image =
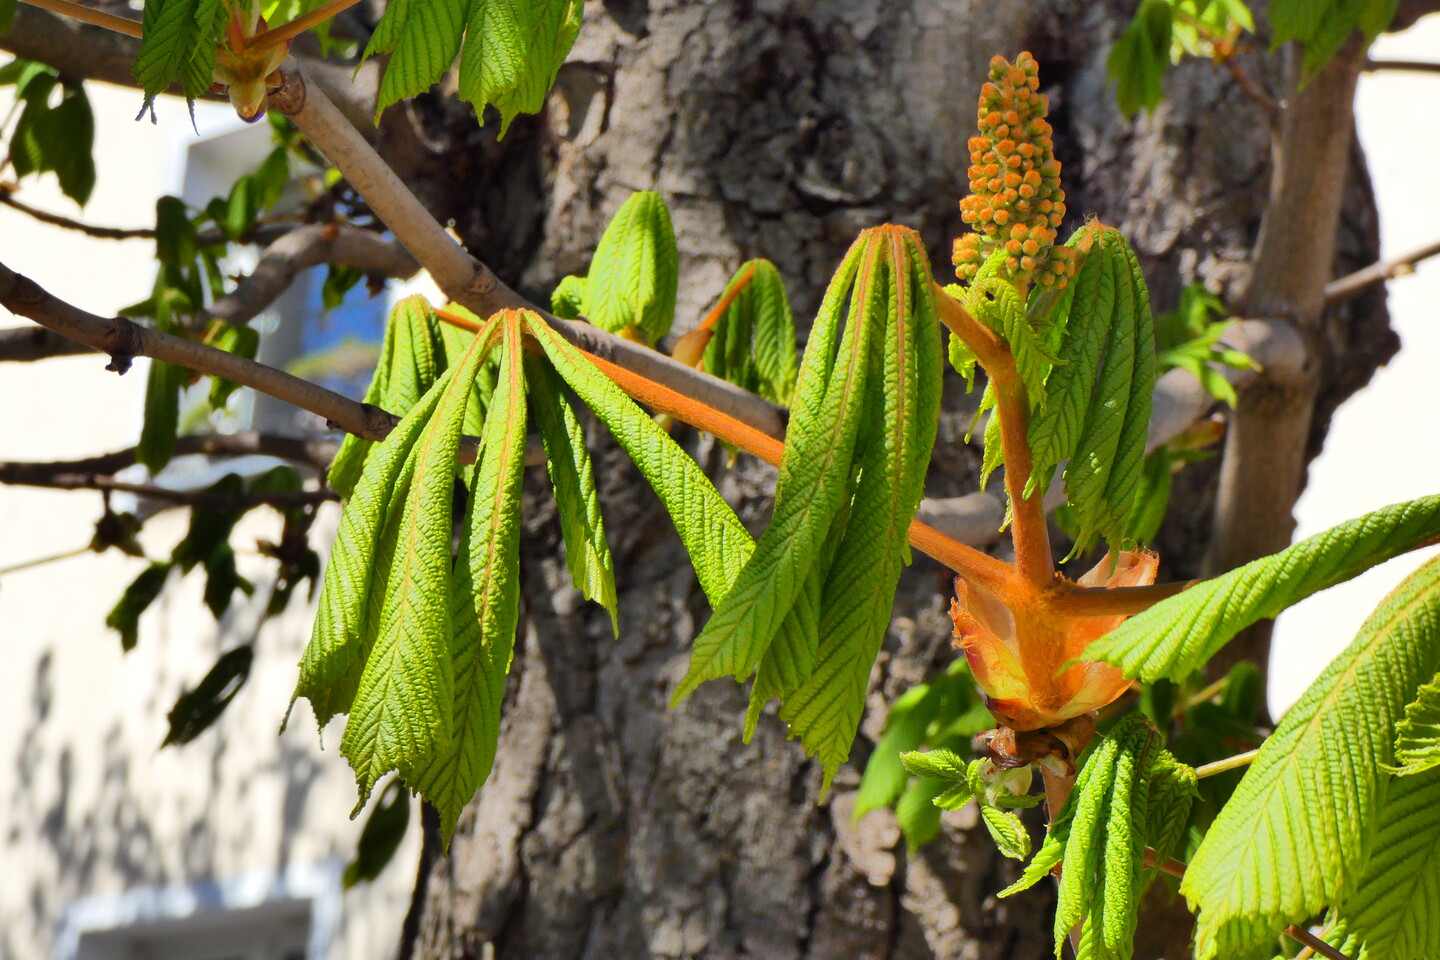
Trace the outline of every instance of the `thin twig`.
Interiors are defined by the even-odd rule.
[[[317,8],[273,29],[268,29],[247,39],[244,46],[247,51],[261,50],[290,40],[307,30],[357,4],[361,0],[331,0]]]
[[[85,6],[68,0],[23,0],[28,4],[77,20],[97,26],[138,39],[142,38],[142,27],[139,22]]]
[[[1315,952],[1332,960],[1352,960],[1339,950],[1313,934],[1309,930],[1293,924],[1286,927],[1285,934]]]
[[[1325,301],[1328,305],[1352,296],[1369,287],[1393,278],[1411,273],[1417,264],[1440,253],[1440,241],[1436,241],[1397,257],[1375,263],[1326,284],[1324,289]]]
[[[1249,765],[1260,752],[1258,748],[1227,758],[1200,766],[1195,769],[1197,778],[1202,779],[1220,774]]]
[[[91,551],[92,547],[88,544],[79,548],[11,565],[0,569],[0,576],[6,575],[58,561],[75,557]]]
[[[338,443],[330,440],[310,440],[248,432],[232,434],[200,434],[177,437],[173,456],[195,455],[228,456],[261,455],[275,457],[317,468],[326,468],[338,449]],[[27,483],[34,478],[42,479],[59,474],[85,474],[110,476],[138,462],[137,447],[131,447],[113,452],[81,459],[45,462],[0,462],[0,473],[14,478],[14,482]]]
[[[16,199],[9,188],[0,185],[0,202],[43,223],[79,232],[91,237],[108,240],[153,239],[157,232],[152,228],[115,228],[91,225],[63,216],[38,209]]]
[[[1389,70],[1434,73],[1440,73],[1440,62],[1398,59],[1371,59],[1367,58],[1361,68],[1366,71]]]
[[[1065,581],[1057,581],[1051,591],[1050,600],[1051,609],[1069,616],[1086,616],[1133,615],[1148,609],[1155,604],[1179,594],[1200,581],[1190,581],[1127,587],[1103,588],[1078,587]]]
[[[117,481],[110,477],[91,474],[57,474],[45,479],[34,478],[22,480],[14,480],[8,477],[0,464],[0,484],[63,490],[87,489],[110,492],[121,492],[182,505],[207,506],[228,509],[238,509],[264,505],[280,508],[312,505],[338,499],[337,495],[329,489],[289,492],[220,494],[202,490],[179,490],[158,485]]]

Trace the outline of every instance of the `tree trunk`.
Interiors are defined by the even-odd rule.
[[[952,1],[609,0],[588,5],[585,27],[543,116],[517,120],[504,142],[475,127],[467,108],[436,96],[388,113],[382,137],[390,156],[497,273],[542,299],[563,274],[583,272],[608,217],[633,189],[657,189],[670,204],[682,254],[678,330],[696,322],[743,258],[766,255],[779,265],[803,329],[842,253],[861,228],[893,219],[921,230],[943,283],[962,194],[977,91],[991,54],[1034,51],[1050,98],[1074,226],[1090,213],[1126,231],[1145,262],[1157,310],[1172,306],[1180,285],[1202,279],[1242,304],[1271,155],[1268,117],[1225,73],[1204,62],[1174,70],[1160,111],[1133,124],[1122,120],[1105,85],[1104,56],[1134,7],[1130,0],[967,3]],[[620,588],[620,634],[568,584],[553,508],[538,470],[527,481],[522,623],[494,772],[462,819],[449,856],[424,861],[409,946],[417,957],[577,958],[724,957],[1047,957],[1052,896],[1042,888],[1005,902],[993,895],[1018,873],[963,813],[949,815],[941,838],[910,856],[888,811],[850,822],[856,782],[890,699],[949,660],[948,577],[923,557],[904,575],[861,738],[828,798],[819,797],[819,771],[767,716],[749,746],[740,741],[745,691],[729,683],[709,683],[677,710],[667,705],[707,608],[665,514],[632,467],[592,430]],[[946,408],[927,493],[944,496],[973,490],[978,450],[962,443],[974,402],[947,381]],[[766,520],[775,471],[742,456],[733,467],[709,439],[676,434],[712,468],[721,490],[757,533]],[[1189,477],[1162,543],[1172,576],[1193,573],[1208,541],[1213,469]],[[1351,302],[1321,346],[1333,356],[1389,333],[1381,293]],[[1377,254],[1369,189],[1354,188],[1340,249],[1360,266]],[[1386,354],[1379,348],[1346,370],[1324,364],[1316,429]],[[1145,954],[1187,954],[1183,925]],[[1245,66],[1266,80],[1258,55]]]

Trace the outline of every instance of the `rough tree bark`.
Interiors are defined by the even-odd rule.
[[[982,4],[937,0],[782,2],[775,0],[609,0],[589,5],[585,27],[543,117],[518,120],[502,143],[457,104],[435,95],[385,117],[382,144],[425,198],[501,276],[541,299],[563,274],[583,271],[607,218],[632,189],[659,189],[672,207],[682,254],[681,327],[700,315],[741,259],[764,254],[779,263],[803,328],[842,252],[860,228],[892,219],[918,228],[930,244],[938,275],[947,275],[977,88],[991,54],[1033,50],[1051,98],[1073,221],[1091,213],[1125,230],[1143,257],[1158,309],[1172,305],[1180,285],[1202,278],[1243,305],[1270,161],[1270,118],[1222,71],[1200,62],[1175,71],[1160,111],[1132,125],[1121,119],[1104,84],[1104,57],[1134,4],[1064,0]],[[621,456],[605,456],[601,482],[621,586],[621,636],[567,584],[553,512],[540,477],[531,478],[523,565],[525,613],[495,770],[480,799],[467,810],[448,858],[425,858],[405,949],[420,957],[1040,957],[1048,954],[1049,904],[1041,891],[1007,902],[992,896],[1015,872],[960,816],[939,840],[910,857],[888,812],[849,822],[855,786],[887,701],[949,658],[946,577],[921,558],[903,580],[863,735],[828,799],[818,797],[819,773],[768,717],[749,746],[739,742],[744,696],[737,686],[711,683],[677,711],[666,706],[706,607],[662,510]],[[1393,352],[1382,291],[1351,301],[1325,321],[1312,456],[1332,409]],[[1195,575],[1208,540],[1214,469],[1187,476],[1161,544],[1172,576]],[[945,497],[973,489],[976,452],[961,441],[971,412],[957,385],[950,391],[928,492]],[[763,526],[774,472],[743,458],[728,468],[722,450],[688,436],[746,522]],[[1377,255],[1373,207],[1359,151],[1354,151],[1339,259],[1356,268]],[[1185,929],[1148,925],[1147,955],[1186,953]],[[1253,55],[1246,68],[1278,85]]]

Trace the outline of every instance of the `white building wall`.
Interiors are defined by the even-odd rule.
[[[353,852],[362,822],[347,819],[356,797],[352,775],[337,750],[341,725],[331,728],[322,753],[307,703],[297,706],[289,731],[278,737],[313,610],[301,602],[259,632],[251,678],[215,727],[189,745],[161,750],[167,712],[179,694],[199,681],[220,653],[252,638],[258,606],[237,594],[235,608],[218,626],[202,603],[203,571],[171,585],[142,620],[138,648],[126,655],[104,616],[145,562],[109,550],[0,576],[0,960],[43,960],[72,956],[82,928],[185,911],[218,899],[239,907],[293,895],[317,898],[316,924],[326,960],[376,960],[393,954],[412,887],[420,834],[417,821],[381,881],[339,894],[339,872]],[[105,370],[106,357],[91,355],[0,367],[0,460],[44,460],[80,457],[129,447],[138,439],[143,410],[144,360],[123,378]],[[92,83],[100,171],[95,195],[82,212],[59,194],[51,177],[25,183],[24,200],[104,226],[150,226],[158,195],[179,192],[182,148],[195,138],[183,102],[158,101],[159,125],[132,121],[140,102],[135,92]],[[56,294],[102,316],[148,295],[154,279],[152,241],[95,241],[0,207],[0,259]],[[0,569],[87,545],[102,508],[99,493],[47,491],[0,486]],[[275,563],[244,552],[258,539],[278,540],[280,523],[273,511],[260,509],[236,530],[240,569],[264,597]],[[173,511],[150,520],[141,539],[150,557],[164,558],[186,529],[188,511]],[[199,103],[196,116],[202,131],[223,121],[228,108]],[[317,543],[329,543],[337,511],[328,506],[317,526]],[[5,314],[0,325],[25,324]]]

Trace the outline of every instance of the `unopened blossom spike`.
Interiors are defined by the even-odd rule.
[[[1045,287],[1064,287],[1073,272],[1073,251],[1054,242],[1065,213],[1065,195],[1059,184],[1060,164],[1054,157],[1051,125],[1047,122],[1048,100],[1039,91],[1038,64],[1030,53],[1022,52],[1013,64],[998,55],[991,60],[988,80],[982,87],[977,114],[979,135],[970,139],[969,194],[960,203],[962,218],[975,231],[955,240],[953,258],[959,280],[969,282],[989,256],[1001,247],[1008,252],[1001,275],[1017,284],[1036,283]]]

